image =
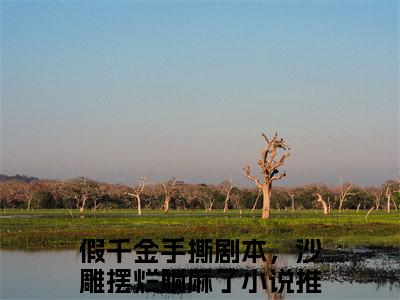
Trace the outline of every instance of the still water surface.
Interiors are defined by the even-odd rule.
[[[215,276],[211,279],[212,292],[176,294],[168,293],[149,293],[111,294],[107,293],[101,294],[80,293],[81,281],[81,268],[101,268],[106,271],[112,268],[127,268],[132,269],[132,280],[134,270],[183,268],[238,268],[242,271],[257,268],[261,269],[265,264],[261,260],[256,263],[243,262],[235,265],[211,264],[188,264],[189,256],[179,257],[176,264],[167,264],[165,257],[157,256],[160,262],[156,264],[140,264],[133,262],[136,257],[134,252],[123,255],[122,263],[118,265],[115,254],[104,254],[105,263],[82,264],[78,251],[56,251],[35,252],[13,251],[0,251],[1,273],[1,299],[155,299],[298,299],[400,299],[400,284],[399,280],[400,268],[399,256],[381,255],[370,257],[364,257],[355,261],[334,257],[329,263],[319,264],[310,263],[306,265],[296,264],[297,256],[287,255],[279,255],[274,267],[283,268],[318,268],[322,270],[321,294],[308,294],[302,293],[286,294],[274,294],[262,289],[261,280],[259,280],[257,293],[248,293],[253,284],[249,283],[246,289],[242,288],[245,278],[241,276],[232,279],[232,292],[228,294],[220,293],[226,286],[226,280],[216,272]]]

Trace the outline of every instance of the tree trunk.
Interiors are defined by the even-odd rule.
[[[376,201],[376,210],[379,210],[380,203],[380,199],[378,198]]]
[[[390,186],[388,186],[386,190],[387,204],[387,212],[390,212],[391,200],[392,192],[390,190]]]
[[[164,212],[167,212],[169,209],[169,205],[171,197],[170,199],[170,197],[166,197],[164,203]]]
[[[82,196],[81,207],[80,205],[79,209],[81,216],[82,219],[84,216],[83,214],[85,207],[87,199],[87,196],[85,195]]]
[[[328,206],[320,194],[317,194],[318,197],[317,202],[320,202],[322,204],[324,215],[327,215],[328,213]]]
[[[252,209],[251,211],[252,213],[255,209],[259,198],[261,194],[261,189],[258,194]]]
[[[368,217],[371,212],[374,208],[374,206],[372,206],[367,213],[365,217],[365,219],[366,221]]]
[[[97,212],[96,211],[98,207],[97,202],[97,198],[95,198],[93,206],[93,212]]]
[[[141,207],[141,201],[140,196],[137,196],[138,206],[138,215],[140,216],[142,214]]]
[[[392,200],[392,202],[396,211],[398,210],[397,206],[394,200]]]
[[[228,209],[228,202],[229,198],[228,197],[225,201],[224,206],[224,213],[226,213]]]
[[[263,203],[262,218],[265,219],[269,218],[270,214],[270,197],[271,195],[270,190],[268,185],[264,186],[263,186],[262,190],[263,196]]]

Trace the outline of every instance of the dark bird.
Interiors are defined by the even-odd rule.
[[[273,169],[273,170],[270,175],[269,178],[270,179],[276,174],[280,172],[276,169]]]

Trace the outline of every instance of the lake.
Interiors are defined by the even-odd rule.
[[[40,252],[6,251],[1,250],[1,299],[145,299],[245,299],[303,299],[399,299],[400,291],[400,256],[396,253],[367,250],[329,252],[322,256],[318,263],[296,264],[297,255],[279,255],[273,265],[270,261],[264,262],[259,258],[256,263],[246,261],[235,264],[216,264],[188,263],[189,259],[188,255],[178,256],[175,264],[166,263],[166,257],[156,253],[157,264],[146,264],[134,262],[138,254],[134,252],[122,254],[122,263],[118,263],[115,253],[104,253],[105,263],[81,263],[81,254],[77,251],[48,251]],[[97,294],[86,292],[81,293],[81,269],[103,269],[105,273],[105,281],[107,281],[107,271],[115,268],[126,269],[131,269],[131,281],[133,289],[138,287],[134,279],[135,271],[142,270],[146,273],[148,269],[173,269],[182,271],[185,275],[194,274],[200,270],[207,270],[207,279],[212,290],[207,293],[194,291],[181,293],[155,289],[154,291],[145,293],[129,293],[125,294],[107,293],[107,283],[104,294]],[[297,293],[297,284],[292,284],[295,293],[270,293],[271,284],[268,280],[271,270],[285,270],[289,268],[294,270],[305,269],[316,269],[321,271],[320,289],[321,293],[316,294],[308,293]],[[231,293],[221,293],[228,285],[227,273],[231,274]],[[262,289],[262,274],[266,275],[267,280],[267,289]],[[249,293],[253,286],[254,278],[258,289],[256,293]],[[161,271],[152,278],[163,279]],[[247,287],[243,287],[247,276]]]

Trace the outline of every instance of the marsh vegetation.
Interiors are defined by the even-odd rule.
[[[271,211],[271,218],[267,220],[260,218],[261,210],[244,209],[241,214],[236,210],[231,210],[226,213],[221,209],[209,211],[199,210],[188,210],[182,211],[172,210],[167,214],[162,210],[144,210],[141,216],[136,215],[135,210],[125,209],[99,209],[95,211],[87,211],[84,218],[79,217],[80,213],[78,209],[73,210],[61,209],[44,209],[26,210],[15,209],[3,211],[0,216],[1,234],[1,249],[71,249],[78,248],[83,238],[129,238],[136,242],[143,238],[150,238],[158,242],[163,238],[183,238],[187,240],[198,238],[225,238],[247,240],[254,238],[265,240],[268,248],[286,252],[296,251],[296,239],[315,238],[320,238],[324,248],[347,247],[400,247],[400,214],[394,211],[388,213],[384,211],[373,211],[366,221],[362,211],[349,210],[340,212],[335,211],[325,216],[321,210],[311,210],[279,211],[275,209]]]

